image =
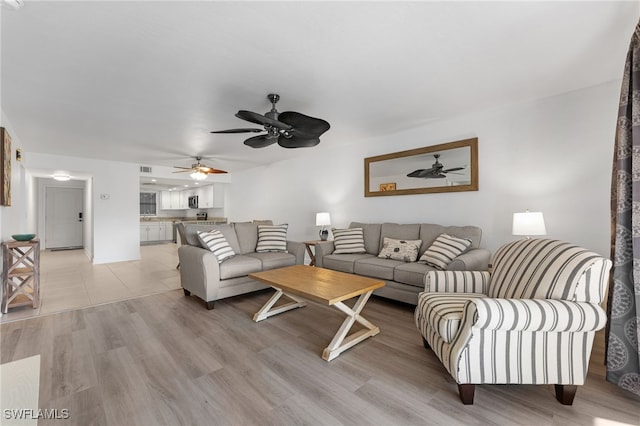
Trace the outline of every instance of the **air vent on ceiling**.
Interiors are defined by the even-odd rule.
[[[141,173],[145,173],[149,174],[152,173],[152,167],[148,166],[140,166],[140,171]]]

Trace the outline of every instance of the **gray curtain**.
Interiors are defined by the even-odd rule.
[[[639,341],[640,331],[638,318],[640,317],[640,21],[632,37],[625,65],[620,100],[615,141],[612,182],[611,216],[612,226],[612,240],[611,249],[614,265],[608,300],[608,310],[609,318],[607,338],[606,375],[607,380],[640,396],[640,353]]]

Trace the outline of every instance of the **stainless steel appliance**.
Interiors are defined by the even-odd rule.
[[[197,209],[198,207],[198,197],[197,195],[193,195],[188,197],[188,205],[190,209]]]
[[[208,214],[205,212],[198,212],[200,213],[196,213],[196,220],[207,220]]]

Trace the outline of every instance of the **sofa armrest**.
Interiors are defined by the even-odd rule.
[[[465,270],[470,271],[487,271],[491,254],[489,250],[482,248],[478,248],[476,249],[472,249],[458,256],[447,265],[447,270],[454,271],[461,271]]]
[[[220,270],[218,261],[214,254],[210,251],[199,247],[187,245],[184,245],[178,248],[178,253],[180,264],[180,275],[182,287],[197,296],[206,301],[217,300],[218,291],[220,286]]]
[[[430,271],[425,274],[424,283],[425,281],[425,292],[439,292],[462,293],[473,293],[486,294],[491,277],[489,272],[483,271]]]
[[[304,243],[300,242],[292,241],[287,241],[287,252],[293,254],[296,258],[296,264],[304,264],[305,252],[305,247]]]
[[[565,300],[541,299],[508,299],[480,298],[467,301],[475,306],[475,313],[474,327],[484,329],[514,331],[555,332],[583,332],[596,331],[602,329],[606,323],[606,314],[599,305],[585,302],[576,302]]]
[[[323,267],[323,257],[332,253],[335,249],[333,241],[322,241],[315,244],[315,267]]]

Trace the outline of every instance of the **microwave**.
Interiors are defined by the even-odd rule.
[[[188,197],[188,207],[191,209],[197,209],[198,207],[198,197],[197,195],[193,195]]]

